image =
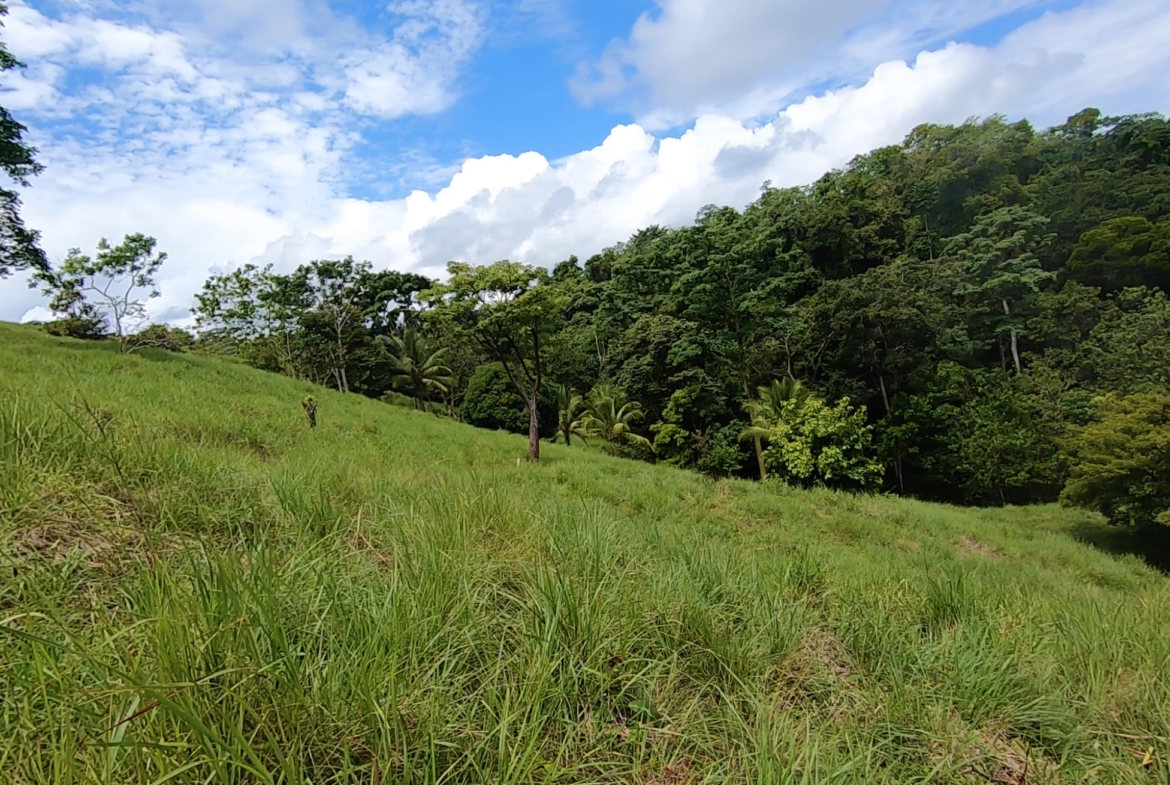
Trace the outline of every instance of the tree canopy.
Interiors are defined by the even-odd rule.
[[[1098,483],[1084,435],[1143,421],[1151,395],[1170,395],[1170,123],[1158,114],[1107,117],[1089,109],[1046,131],[996,116],[955,126],[922,125],[900,143],[872,151],[804,187],[764,188],[746,208],[705,206],[688,227],[650,226],[584,260],[572,257],[546,268],[509,261],[483,265],[452,261],[444,283],[381,272],[351,260],[314,263],[287,277],[248,267],[210,279],[197,308],[203,343],[239,353],[252,363],[375,396],[392,389],[397,372],[374,336],[402,336],[409,326],[442,356],[448,390],[414,388],[490,427],[528,428],[531,457],[539,456],[539,438],[589,436],[590,445],[709,473],[883,491],[969,504],[1025,503],[1057,500],[1093,506],[1129,523],[1122,504],[1100,500],[1121,486]],[[609,391],[578,398],[571,391]]]

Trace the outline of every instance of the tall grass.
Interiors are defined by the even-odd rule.
[[[1170,583],[1135,557],[1116,558],[1075,541],[1068,532],[1100,525],[1083,514],[1056,509],[965,510],[904,500],[761,488],[549,445],[539,466],[521,462],[526,441],[355,397],[346,397],[209,358],[149,351],[133,356],[0,324],[0,780],[15,783],[647,783],[1170,782],[1170,699],[1163,681],[1170,661]],[[320,427],[308,430],[298,403],[310,391],[320,399]]]

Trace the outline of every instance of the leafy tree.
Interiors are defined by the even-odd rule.
[[[711,434],[705,441],[704,447],[695,465],[701,471],[709,475],[722,477],[736,475],[743,466],[744,456],[739,447],[738,434],[741,427],[737,424],[729,424]]]
[[[25,227],[19,211],[21,204],[18,193],[11,187],[0,189],[0,278],[5,278],[15,271],[30,269],[45,273],[49,271],[48,259],[38,245],[39,233]],[[42,172],[44,167],[35,160],[36,150],[24,141],[26,127],[14,119],[6,108],[0,107],[0,167],[13,185],[28,187],[30,177]],[[24,66],[8,50],[4,43],[0,41],[0,74]],[[8,13],[7,5],[0,2],[0,20]]]
[[[395,372],[392,378],[393,388],[402,390],[412,397],[418,410],[425,411],[428,395],[435,391],[446,393],[455,383],[451,370],[443,363],[445,349],[431,349],[415,328],[408,328],[402,336],[379,336],[390,348],[391,364]]]
[[[126,353],[137,347],[132,334],[146,319],[144,296],[148,299],[160,296],[155,276],[167,257],[166,253],[155,251],[156,239],[137,233],[127,235],[119,245],[112,245],[104,238],[100,240],[94,257],[82,254],[78,248],[70,250],[59,271],[42,277],[43,292],[53,297],[51,309],[59,313],[67,313],[79,319],[101,319],[109,324],[118,340],[120,351]]]
[[[584,409],[584,402],[581,396],[572,391],[567,385],[561,384],[556,387],[557,407],[558,412],[557,423],[557,433],[554,439],[563,439],[566,446],[571,445],[572,434],[582,435],[582,425],[580,417]]]
[[[780,404],[776,424],[770,429],[765,457],[768,467],[778,479],[803,486],[822,485],[835,488],[870,489],[876,487],[883,474],[882,466],[868,456],[872,438],[872,427],[866,424],[866,411],[850,406],[848,399],[842,399],[833,407],[819,397],[809,396],[802,399],[790,398]]]
[[[1096,420],[1087,426],[1074,428],[1065,444],[1071,470],[1070,477],[1061,495],[1063,503],[1099,511],[1115,524],[1145,527],[1170,524],[1170,396],[1163,393],[1145,393],[1122,398],[1109,396],[1096,400]]]
[[[1068,264],[1069,270],[1077,279],[1087,284],[1101,287],[1105,292],[1114,292],[1122,288],[1147,286],[1170,290],[1170,219],[1164,219],[1155,224],[1142,216],[1126,216],[1109,220],[1084,234],[1073,251]]]
[[[731,412],[719,391],[699,384],[692,384],[673,392],[663,412],[662,420],[650,426],[650,431],[654,434],[653,447],[658,460],[669,465],[697,468],[705,472],[723,475],[738,472],[742,466],[743,460],[737,439],[732,438],[729,450],[725,432],[729,429],[737,435],[741,425]]]
[[[500,363],[494,362],[479,366],[468,379],[459,411],[461,421],[474,426],[494,430],[498,429],[520,434],[528,434],[531,419],[527,404],[521,396]],[[556,434],[556,401],[550,390],[546,388],[538,401],[541,438],[553,438]]]
[[[618,456],[622,445],[650,448],[651,444],[647,438],[634,432],[633,428],[635,423],[643,419],[644,415],[640,404],[626,400],[622,392],[610,385],[601,385],[594,389],[587,398],[585,411],[580,420],[579,432],[591,438],[598,438],[608,443],[614,456]]]
[[[751,424],[739,432],[738,437],[740,441],[752,440],[756,448],[761,479],[767,479],[767,470],[761,445],[769,438],[773,428],[780,422],[787,410],[784,405],[789,402],[802,403],[810,394],[800,381],[790,378],[779,380],[774,380],[770,385],[757,387],[757,398],[742,403],[742,410],[750,416]]]
[[[501,261],[490,265],[481,266],[452,262],[448,265],[449,281],[431,288],[424,296],[431,308],[427,317],[436,322],[452,325],[456,335],[472,339],[497,361],[526,404],[529,415],[529,458],[539,461],[540,418],[539,403],[545,378],[547,343],[562,319],[568,300],[564,289],[552,283],[546,270],[507,261]]]
[[[272,275],[272,265],[259,268],[251,263],[227,273],[213,275],[203,284],[202,291],[195,294],[196,306],[191,312],[195,317],[196,328],[203,333],[213,333],[236,345],[258,338],[270,332],[269,317],[264,300]]]
[[[1091,387],[1099,392],[1115,391],[1124,394],[1141,391],[1170,389],[1170,299],[1160,290],[1124,289],[1108,298],[1099,311],[1099,319],[1077,348],[1081,378],[1091,382]]]
[[[146,347],[163,349],[175,352],[185,352],[190,350],[195,344],[194,336],[186,330],[162,324],[153,324],[136,333],[133,337],[133,341],[136,347]]]
[[[361,326],[362,313],[359,304],[359,282],[371,269],[371,262],[354,262],[352,256],[339,260],[317,260],[301,267],[291,276],[292,288],[302,296],[309,309],[299,320],[300,326],[322,357],[339,392],[346,393],[351,390],[348,372],[352,332]]]
[[[703,329],[694,331],[696,354],[703,350],[722,361],[738,380],[745,398],[750,396],[751,379],[762,371],[754,364],[761,355],[757,347],[776,330],[786,304],[808,280],[802,257],[776,253],[770,235],[757,214],[749,211],[742,216],[733,209],[709,206],[700,211],[694,230],[679,235],[685,260],[672,290],[682,304],[681,315],[693,323],[701,324]],[[757,437],[754,441],[761,477],[765,476],[761,442]]]
[[[1009,339],[1011,356],[1016,373],[1023,371],[1018,340],[1024,331],[1028,310],[1039,294],[1042,284],[1055,279],[1056,274],[1043,270],[1037,252],[1052,241],[1053,235],[1047,231],[1048,219],[1025,207],[1011,205],[978,217],[970,231],[956,236],[948,244],[949,253],[964,266],[967,278],[956,290],[957,294],[971,296],[986,303],[995,313],[1002,309],[1002,316],[992,317],[993,331],[997,340],[1006,335]],[[1001,356],[1006,357],[1004,346],[1000,342]]]

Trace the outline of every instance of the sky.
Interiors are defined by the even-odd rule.
[[[0,80],[0,104],[25,124],[47,170],[22,191],[25,222],[42,233],[42,246],[55,263],[74,247],[91,253],[99,240],[143,231],[170,256],[160,274],[162,296],[149,302],[153,319],[186,325],[194,296],[208,276],[252,262],[287,272],[312,259],[352,256],[385,268],[442,276],[449,259],[481,264],[506,258],[549,267],[573,254],[583,259],[651,224],[685,226],[705,204],[747,205],[767,180],[777,186],[802,185],[876,147],[899,142],[914,126],[1001,114],[1046,128],[1091,105],[1109,114],[1170,110],[1170,4],[1164,0],[304,0],[11,0],[0,37],[27,67]],[[19,276],[0,282],[0,320],[49,319],[44,299]]]

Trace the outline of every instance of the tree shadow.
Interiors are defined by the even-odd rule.
[[[1081,522],[1070,528],[1069,533],[1078,541],[1115,555],[1135,555],[1141,557],[1148,565],[1170,575],[1170,527],[1133,528],[1120,526],[1110,526],[1104,523]]]

